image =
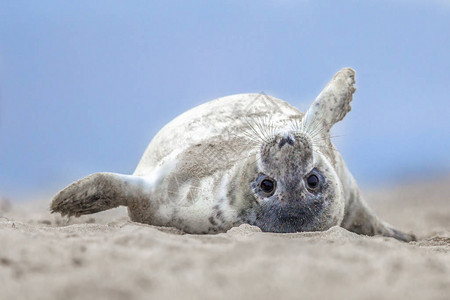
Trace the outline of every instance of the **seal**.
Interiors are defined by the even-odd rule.
[[[343,119],[349,110],[355,88],[355,70],[344,68],[338,72],[313,102],[305,114],[287,103],[266,94],[240,94],[217,99],[194,108],[182,114],[162,128],[149,144],[132,176],[113,173],[95,173],[71,184],[56,195],[51,204],[51,211],[60,213],[64,216],[77,216],[94,213],[120,206],[127,206],[130,220],[154,225],[175,227],[187,233],[218,233],[243,224],[255,225],[263,231],[284,233],[307,231],[322,231],[334,226],[341,226],[355,233],[367,235],[381,235],[405,241],[415,240],[413,235],[401,232],[377,217],[368,207],[361,196],[357,183],[349,171],[342,157],[331,142],[330,131],[333,125]]]

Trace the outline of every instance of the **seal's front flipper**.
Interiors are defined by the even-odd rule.
[[[370,236],[379,235],[390,237],[406,242],[416,241],[415,235],[405,233],[395,229],[387,223],[379,219],[370,209],[363,201],[358,201],[353,203],[352,207],[346,211],[342,224],[340,225],[348,230],[356,233]]]
[[[337,152],[336,156],[338,163],[337,171],[342,182],[344,189],[343,189],[345,200],[345,214],[342,222],[341,223],[341,227],[353,232],[370,236],[381,235],[395,238],[402,241],[408,242],[417,240],[413,234],[407,234],[393,228],[392,226],[378,218],[375,214],[367,205],[363,198],[361,197],[359,189],[356,182],[344,162],[341,156]]]
[[[351,109],[350,103],[356,90],[354,86],[355,82],[355,71],[350,68],[344,68],[338,72],[317,97],[311,105],[302,120],[302,127],[311,137],[315,146],[322,152],[328,152],[333,159],[331,160],[341,181],[345,202],[345,214],[340,226],[359,234],[372,235],[380,235],[392,237],[407,242],[415,240],[414,235],[407,234],[399,231],[377,217],[369,208],[361,197],[356,182],[346,166],[340,154],[336,151],[334,151],[334,147],[330,141],[330,131],[333,125],[342,120]]]
[[[77,217],[81,215],[90,214],[121,206],[127,206],[130,201],[138,198],[143,199],[149,193],[148,183],[144,178],[136,176],[111,173],[95,173],[73,183],[60,192],[53,198],[50,209],[52,213],[58,212],[62,215],[73,216]]]
[[[338,72],[317,97],[311,105],[303,119],[303,125],[306,130],[312,133],[319,134],[325,138],[330,136],[329,135],[330,130],[334,124],[342,120],[351,109],[350,103],[352,100],[353,93],[357,90],[354,86],[355,82],[355,71],[350,68],[344,68]]]

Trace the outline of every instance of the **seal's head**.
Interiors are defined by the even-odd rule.
[[[247,194],[254,204],[249,211],[248,222],[259,227],[264,231],[279,232],[316,231],[325,230],[342,222],[344,215],[345,202],[342,184],[337,171],[341,167],[336,161],[336,152],[330,140],[330,129],[337,122],[341,120],[350,109],[350,103],[354,90],[354,71],[350,69],[344,69],[336,75],[332,83],[327,86],[312,104],[301,120],[287,120],[292,126],[285,126],[270,136],[262,136],[256,152],[257,162],[254,166],[248,165],[246,180],[250,190]],[[263,126],[250,126],[254,128]]]
[[[314,148],[313,140],[306,134],[298,132],[287,132],[274,136],[270,141],[262,144],[259,150],[259,159],[250,183],[252,192],[257,204],[254,209],[254,224],[264,231],[277,232],[290,232],[324,230],[332,226],[337,225],[342,221],[344,209],[344,202],[339,180],[333,168],[326,157]]]

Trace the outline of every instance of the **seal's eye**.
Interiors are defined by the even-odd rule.
[[[259,185],[261,189],[266,195],[267,196],[272,196],[275,190],[276,184],[275,180],[267,178],[263,180],[262,180]]]
[[[312,174],[307,177],[307,187],[312,191],[316,191],[318,189],[320,182],[318,176],[314,174]]]

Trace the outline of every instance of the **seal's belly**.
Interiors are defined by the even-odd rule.
[[[248,124],[249,120],[261,118],[269,118],[272,123],[280,123],[293,118],[301,119],[302,113],[294,107],[283,101],[264,94],[241,94],[221,98],[201,105],[182,114],[162,128],[148,146],[133,175],[142,176],[149,175],[154,168],[174,159],[183,160],[201,160],[205,154],[211,153],[215,156],[232,156],[235,151],[245,151],[245,141],[239,134]]]
[[[183,230],[187,232],[200,232],[223,231],[236,225],[232,221],[237,219],[237,210],[231,206],[227,199],[227,186],[230,182],[230,178],[237,163],[246,159],[252,154],[253,140],[241,132],[248,129],[250,123],[263,118],[270,119],[271,124],[282,127],[291,119],[301,119],[302,115],[298,110],[281,100],[264,95],[254,94],[243,94],[221,98],[199,106],[179,116],[164,127],[154,138],[145,152],[134,174],[138,176],[154,176],[154,171],[165,165],[176,162],[176,170],[165,175],[152,194],[150,201],[157,204],[149,208],[145,216],[150,219],[142,220],[130,210],[130,216],[137,221],[158,225],[175,226],[183,223]],[[255,123],[249,127],[258,127]]]

